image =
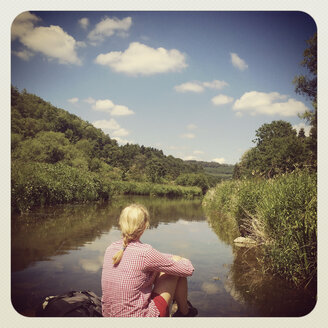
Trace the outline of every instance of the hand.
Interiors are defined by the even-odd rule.
[[[172,259],[177,262],[181,260],[187,260],[187,259],[177,255],[172,255]]]

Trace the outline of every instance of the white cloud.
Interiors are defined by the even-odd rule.
[[[112,119],[108,120],[99,120],[92,123],[94,126],[103,130],[119,130],[121,128],[119,124],[118,124],[116,120]]]
[[[106,18],[102,19],[88,35],[88,38],[93,45],[95,45],[100,42],[104,41],[105,38],[113,35],[116,33],[121,36],[126,36],[127,31],[128,31],[132,24],[132,20],[131,17],[127,17],[121,20],[115,17],[114,18],[104,17]]]
[[[129,135],[129,131],[123,128],[119,128],[121,129],[114,130],[112,133],[113,137],[120,137]]]
[[[126,106],[122,105],[118,105],[114,104],[111,100],[107,99],[103,99],[105,100],[97,100],[93,102],[94,104],[91,108],[97,111],[101,111],[109,113],[113,116],[125,116],[134,114],[134,112]],[[89,100],[91,104],[93,99],[89,99],[88,97],[88,102]]]
[[[73,104],[77,103],[79,100],[77,97],[73,97],[73,98],[68,99],[68,103],[69,102]]]
[[[198,127],[194,124],[189,124],[188,126],[187,124],[187,129],[190,130],[198,129],[196,128]]]
[[[228,83],[224,81],[214,80],[211,82],[202,82],[196,81],[186,82],[176,86],[173,88],[178,92],[182,92],[180,93],[187,92],[192,92],[199,93],[203,92],[205,88],[216,89],[222,89],[223,87],[228,85]]]
[[[114,106],[110,112],[112,116],[122,116],[131,115],[135,113],[126,106],[120,105],[114,105]]]
[[[155,49],[138,42],[132,42],[124,52],[118,51],[110,52],[106,54],[101,54],[96,57],[95,62],[101,65],[107,66],[117,72],[121,72],[130,75],[148,75],[173,71],[179,71],[188,66],[185,62],[185,56],[176,49],[167,50],[163,48],[159,48]]]
[[[30,13],[31,12],[23,12],[23,13],[17,16],[13,22],[11,29],[11,36],[12,40],[19,38],[33,30],[34,26],[34,22],[35,23],[41,20],[40,18],[35,15]]]
[[[293,130],[294,128],[297,132],[298,134],[300,130],[302,128],[303,128],[306,136],[309,136],[311,128],[312,127],[308,125],[304,125],[306,124],[302,122],[296,125],[293,125]]]
[[[84,17],[85,18],[81,18],[78,22],[81,28],[86,29],[88,28],[89,24],[89,19]]]
[[[302,113],[308,109],[303,103],[292,98],[288,98],[286,95],[282,95],[276,92],[266,93],[254,91],[244,93],[240,99],[236,100],[233,106],[233,110],[237,111],[241,113],[248,113],[252,115],[262,114],[267,115],[278,115],[286,117],[296,116],[298,113]]]
[[[204,87],[198,83],[196,82],[188,82],[181,84],[174,87],[174,89],[178,92],[182,92],[180,93],[187,92],[191,92],[200,93],[204,91]]]
[[[26,61],[27,61],[33,56],[35,55],[31,52],[25,49],[21,51],[13,51],[12,53],[22,59]]]
[[[211,160],[213,161],[211,162],[215,162],[220,164],[224,164],[225,163],[225,159],[223,158],[215,158]]]
[[[108,99],[104,99],[106,100],[97,100],[92,107],[94,110],[99,111],[109,112],[110,113],[112,108],[114,107],[114,103],[110,100]]]
[[[91,98],[93,97],[89,97],[83,100],[83,101],[90,104],[94,104],[95,103],[95,99]]]
[[[248,66],[244,60],[239,57],[236,53],[230,53],[231,59],[231,63],[232,61],[233,66],[243,71],[244,70],[248,68]]]
[[[181,137],[182,138],[187,139],[191,139],[195,138],[195,135],[192,133],[184,133],[186,134],[182,134]]]
[[[204,152],[199,150],[195,150],[194,152],[193,150],[193,154],[198,155],[204,154]]]
[[[98,128],[102,129],[105,133],[109,133],[112,138],[118,139],[124,143],[123,139],[120,139],[120,137],[127,136],[130,132],[127,130],[121,127],[116,120],[112,119],[108,120],[99,120],[92,123],[96,128]]]
[[[236,112],[235,116],[236,114],[236,117],[240,118],[243,117],[243,113],[241,112]]]
[[[61,27],[52,25],[48,27],[34,27],[34,23],[38,22],[40,19],[36,16],[28,12],[24,12],[15,19],[12,26],[12,38],[13,40],[18,38],[21,43],[28,48],[28,51],[39,52],[46,56],[49,59],[55,59],[62,64],[73,64],[80,65],[81,61],[78,57],[75,49],[83,44],[83,43],[77,41],[71,36],[64,31]],[[29,57],[20,52],[21,59],[27,60]]]
[[[220,94],[212,98],[212,100],[211,100],[213,104],[217,106],[227,104],[233,102],[234,98],[231,97],[226,95]]]
[[[217,89],[219,90],[226,86],[228,86],[228,83],[224,81],[214,80],[211,82],[203,82],[203,86],[209,88],[213,89]]]

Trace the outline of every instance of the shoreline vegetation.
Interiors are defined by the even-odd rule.
[[[197,197],[202,197],[202,190],[198,187],[186,187],[177,185],[159,184],[148,182],[122,181],[107,179],[94,172],[83,171],[73,167],[60,163],[56,164],[40,163],[16,163],[12,164],[12,210],[18,212],[23,213],[37,206],[71,203],[77,202],[81,203],[90,201],[107,200],[111,198],[115,195],[145,195],[157,197],[182,197],[188,199],[193,199]]]
[[[203,199],[203,206],[211,224],[215,230],[225,229],[230,231],[230,237],[226,242],[231,245],[238,235],[250,237],[256,241],[262,255],[257,258],[263,271],[277,274],[298,286],[306,287],[315,285],[317,272],[317,180],[316,173],[301,171],[294,172],[282,175],[269,180],[261,179],[250,179],[226,181],[209,190]],[[215,228],[219,221],[219,229]]]

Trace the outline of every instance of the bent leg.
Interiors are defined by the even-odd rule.
[[[154,285],[153,292],[160,295],[164,298],[168,305],[169,306],[172,301],[174,297],[177,284],[179,277],[171,275],[162,272],[160,273],[159,273],[154,283]]]
[[[153,292],[157,293],[163,297],[169,306],[171,302],[175,299],[177,303],[179,310],[184,314],[188,313],[189,307],[187,301],[188,290],[187,282],[187,278],[170,275],[165,273],[161,272],[157,277],[154,284]]]

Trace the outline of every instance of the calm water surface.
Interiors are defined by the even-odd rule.
[[[151,216],[151,227],[142,236],[141,241],[150,244],[159,251],[180,255],[191,260],[195,268],[193,276],[189,278],[189,299],[198,310],[201,317],[258,316],[303,316],[311,311],[315,303],[315,295],[309,291],[297,290],[276,278],[261,273],[256,263],[255,249],[237,248],[231,244],[235,233],[227,226],[213,225],[203,212],[199,201],[173,200],[144,197],[120,197],[109,203],[96,203],[85,205],[70,205],[50,207],[36,210],[26,216],[12,216],[12,250],[11,277],[12,303],[17,312],[27,316],[34,316],[36,308],[46,296],[65,293],[71,290],[92,290],[101,297],[101,271],[104,252],[110,243],[119,239],[118,218],[121,209],[132,202],[140,202],[148,208]]]

